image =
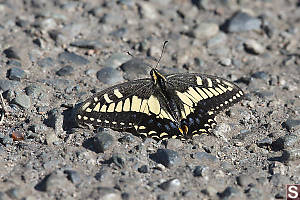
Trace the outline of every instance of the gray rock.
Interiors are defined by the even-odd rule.
[[[78,184],[82,182],[82,180],[80,176],[80,173],[76,171],[72,170],[64,170],[64,173],[67,174],[67,178],[74,184]]]
[[[231,199],[244,199],[242,194],[238,189],[228,186],[230,187],[228,187],[221,193],[220,193],[219,197],[220,195],[220,199],[224,200]]]
[[[198,152],[194,154],[194,158],[198,159],[200,162],[208,162],[206,161],[211,162],[216,162],[218,160],[217,157],[210,154],[206,152]]]
[[[114,142],[114,140],[113,136],[112,136],[107,132],[106,131],[102,131],[102,132],[96,134],[94,142],[94,147],[97,152],[103,152],[109,149],[113,146]]]
[[[204,177],[208,175],[209,173],[209,167],[205,166],[196,166],[193,172],[193,175],[196,177],[200,176]]]
[[[47,58],[40,59],[37,63],[40,67],[45,68],[53,67],[55,64],[53,59],[49,57],[45,57]]]
[[[238,12],[233,16],[225,23],[224,27],[225,31],[230,32],[242,32],[254,30],[259,30],[261,25],[261,20],[257,18],[255,18],[251,16],[246,13],[242,12]]]
[[[74,69],[72,66],[68,65],[67,65],[63,67],[56,72],[57,75],[60,76],[64,76],[71,75],[73,73]]]
[[[166,191],[178,191],[181,185],[180,180],[175,178],[173,179],[172,179],[162,183],[161,185],[160,183],[160,188],[161,188]]]
[[[10,69],[9,68],[7,75],[8,73],[8,78],[11,80],[15,80],[20,81],[20,80],[25,78],[26,74],[25,71],[19,68],[15,67],[14,67]]]
[[[245,50],[250,53],[254,54],[259,55],[264,53],[265,49],[262,45],[255,40],[251,39],[249,39],[244,42]]]
[[[137,3],[139,8],[139,12],[142,18],[146,18],[147,19],[153,20],[157,19],[159,15],[158,14],[156,7],[149,2],[140,1]]]
[[[227,41],[227,35],[225,33],[221,32],[218,33],[218,34],[208,40],[206,44],[208,48],[210,48],[223,44]]]
[[[17,48],[11,47],[8,48],[3,51],[3,52],[7,58],[15,59],[20,60],[20,57],[18,51],[15,49]]]
[[[99,49],[103,48],[103,44],[98,40],[78,40],[76,41],[71,43],[70,45],[73,46],[86,49]]]
[[[141,173],[148,173],[149,172],[149,168],[148,165],[142,165],[142,166],[138,168],[138,171]]]
[[[231,64],[231,59],[229,58],[221,58],[219,61],[221,65],[226,66],[230,66]]]
[[[115,69],[119,67],[122,64],[128,61],[133,58],[129,55],[124,53],[114,53],[116,54],[112,54],[106,61],[105,60],[104,67],[110,67]]]
[[[98,187],[92,191],[88,198],[88,199],[92,199],[107,200],[120,200],[122,199],[121,196],[115,189],[107,187]]]
[[[300,149],[293,149],[289,150],[284,150],[282,154],[281,160],[284,161],[295,161],[300,159]]]
[[[31,107],[31,101],[30,97],[25,94],[21,93],[22,94],[17,95],[15,99],[12,101],[16,104],[22,107],[23,108],[27,109]]]
[[[23,65],[18,61],[13,59],[12,60],[8,60],[7,65],[8,66],[19,68]]]
[[[269,77],[268,73],[267,73],[263,71],[259,71],[254,73],[251,75],[251,77],[260,79],[267,80],[269,79]]]
[[[254,183],[253,177],[252,179],[250,176],[246,175],[241,175],[237,177],[237,181],[238,185],[242,186],[243,187],[247,187],[249,184]]]
[[[109,33],[109,35],[114,36],[112,37],[120,38],[124,36],[128,31],[129,30],[125,27],[120,27],[122,28],[119,28]]]
[[[45,140],[47,145],[50,145],[57,144],[60,140],[54,132],[51,132],[47,133]]]
[[[71,52],[63,52],[58,55],[58,60],[62,63],[68,63],[80,66],[83,65],[85,65],[89,63],[89,61],[85,58],[81,56]]]
[[[126,78],[130,80],[134,80],[135,79],[140,78],[141,75],[148,75],[148,73],[150,68],[149,64],[145,63],[142,59],[136,58],[134,58],[122,64],[120,67],[126,74]]]
[[[42,88],[40,86],[33,84],[25,88],[25,91],[27,95],[32,97],[33,98],[37,98],[42,92]]]
[[[116,84],[116,83],[124,81],[123,77],[121,72],[113,68],[109,67],[104,67],[106,68],[103,68],[97,72],[97,79],[102,82],[106,84]]]
[[[114,154],[111,159],[111,160],[114,164],[120,168],[124,168],[125,164],[125,162],[122,156],[117,154]]]
[[[0,136],[0,140],[1,144],[3,144],[5,146],[13,144],[13,139],[11,137],[4,135],[1,134]]]
[[[299,129],[300,127],[300,119],[295,119],[289,118],[283,123],[283,127],[285,127],[289,130],[295,129]]]
[[[18,81],[6,80],[0,80],[0,89],[4,92],[8,91],[9,90],[13,90],[17,88],[20,84]]]
[[[57,44],[61,45],[67,42],[67,38],[63,35],[64,34],[57,30],[51,30],[47,33],[49,33],[49,35],[56,43]]]
[[[218,34],[219,30],[219,26],[218,25],[213,23],[209,23],[203,22],[204,23],[200,23],[192,32],[192,34],[195,38],[202,39],[208,39]]]
[[[181,162],[181,158],[177,152],[173,150],[167,149],[158,149],[157,153],[151,156],[156,162],[160,163],[169,168],[173,167],[177,165]]]
[[[51,110],[50,110],[48,114],[48,118],[47,121],[45,121],[46,124],[51,127],[54,128],[56,134],[59,135],[63,133],[64,132],[63,128],[63,124],[64,120],[62,113],[62,110],[56,108]]]

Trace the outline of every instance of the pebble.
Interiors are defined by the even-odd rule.
[[[59,190],[71,192],[74,189],[68,180],[61,171],[55,171],[53,172],[44,178],[36,187],[39,191],[43,191],[53,193]]]
[[[228,186],[230,187],[228,187],[221,193],[220,194],[220,198],[221,200],[234,199],[244,199],[242,194],[238,189]]]
[[[93,199],[106,200],[122,200],[121,196],[114,188],[104,187],[97,187],[97,188],[93,190],[89,196],[89,199]]]
[[[36,98],[40,96],[42,92],[42,88],[40,86],[33,84],[25,88],[25,91],[27,95],[33,97],[31,98]]]
[[[201,162],[216,162],[218,160],[217,157],[206,152],[197,152],[193,154],[193,157],[197,159]]]
[[[181,140],[171,138],[167,140],[167,148],[170,149],[174,150],[179,148],[183,146],[183,144]]]
[[[30,190],[29,189],[25,189],[25,187],[15,187],[13,188],[12,188],[7,191],[6,192],[7,195],[12,199],[27,199],[26,197],[30,194]],[[1,199],[1,195],[0,197]]]
[[[277,174],[272,175],[269,181],[269,184],[271,184],[276,187],[282,187],[286,185],[286,184],[290,184],[290,177],[286,176],[287,175],[282,175],[277,173]]]
[[[158,18],[158,16],[157,9],[149,2],[150,3],[146,2],[142,1],[144,2],[139,1],[141,2],[137,2],[138,8],[139,6],[139,11],[142,18],[145,18],[150,20],[154,20]]]
[[[68,180],[70,180],[73,184],[77,185],[75,184],[78,184],[82,182],[81,176],[80,178],[80,173],[74,170],[64,170],[64,173],[68,175],[67,176]]]
[[[122,38],[128,31],[128,29],[124,27],[120,27],[122,28],[119,28],[109,33],[109,35],[110,35],[117,38]]]
[[[16,104],[22,107],[22,108],[29,109],[31,106],[31,101],[30,97],[25,94],[21,93],[22,94],[18,94],[13,101]]]
[[[254,73],[251,75],[251,77],[260,79],[267,80],[269,79],[269,77],[268,73],[267,73],[263,71],[259,71]]]
[[[0,134],[0,140],[1,144],[5,146],[13,144],[13,139],[11,137],[4,135]]]
[[[52,38],[56,43],[56,45],[61,45],[66,43],[67,42],[67,38],[63,35],[64,34],[57,30],[51,30],[48,32],[51,39]]]
[[[271,138],[270,137],[266,137],[256,142],[259,147],[268,146],[270,146],[272,143],[273,142]]]
[[[7,80],[0,80],[0,89],[4,92],[8,91],[9,90],[13,90],[17,88],[20,84],[21,83],[17,81]]]
[[[230,32],[242,32],[254,30],[259,30],[261,26],[261,20],[253,17],[244,12],[237,12],[237,13],[233,15],[230,19],[225,22],[224,27],[225,31]]]
[[[115,69],[119,67],[120,67],[120,65],[132,59],[132,56],[129,55],[124,53],[115,53],[113,54],[109,57],[109,58],[105,60],[104,65],[104,67],[110,67]]]
[[[141,173],[148,173],[149,172],[149,168],[148,165],[142,165],[142,166],[138,168],[138,171]]]
[[[109,85],[115,84],[121,82],[125,81],[124,80],[121,72],[113,68],[109,67],[104,67],[106,68],[103,68],[97,72],[97,79],[102,82],[106,84],[111,84]]]
[[[224,66],[230,66],[231,64],[231,59],[229,58],[220,58],[219,63]]]
[[[44,58],[39,60],[38,61],[37,63],[40,67],[45,68],[53,67],[55,64],[53,59],[49,57]]]
[[[19,68],[23,65],[18,61],[16,60],[8,60],[7,65],[8,66]]]
[[[108,133],[109,132],[103,131],[102,132],[98,132],[95,137],[94,142],[94,150],[95,148],[96,152],[100,152],[102,153],[113,147],[114,141],[114,140],[113,136]]]
[[[217,194],[217,192],[218,192],[216,188],[212,186],[207,186],[206,188],[201,191],[203,193],[209,196],[210,197],[211,197]]]
[[[162,183],[162,184],[159,185],[159,187],[166,191],[178,191],[181,185],[181,183],[179,179],[173,178],[175,179],[172,179]]]
[[[11,81],[12,80],[20,81],[20,80],[25,78],[26,74],[25,71],[19,68],[15,67],[12,68],[7,71],[8,77]]]
[[[192,32],[192,36],[199,39],[208,39],[213,37],[214,36],[218,34],[219,30],[219,26],[217,24],[213,23],[209,23],[203,22],[204,23],[200,23]]]
[[[58,143],[60,140],[54,132],[49,132],[51,133],[47,133],[45,140],[46,140],[46,144],[48,145],[52,145]]]
[[[82,65],[86,65],[90,63],[87,59],[81,56],[71,52],[64,52],[59,54],[58,55],[58,60],[62,63],[66,64],[67,63],[71,63],[75,65],[81,66]]]
[[[62,113],[62,110],[58,108],[54,108],[48,112],[48,118],[45,122],[48,126],[54,128],[56,134],[59,135],[63,133],[64,131],[63,129],[64,117]]]
[[[153,156],[151,156],[156,162],[160,163],[169,168],[176,166],[181,162],[181,158],[177,152],[173,150],[167,149],[158,149],[157,153],[151,155]]]
[[[252,179],[250,176],[246,175],[242,175],[244,174],[240,175],[237,177],[237,184],[243,187],[246,187],[251,184],[254,183],[253,177]]]
[[[227,40],[227,35],[225,33],[221,32],[218,33],[218,34],[206,41],[208,42],[206,44],[208,48],[210,48],[218,46],[224,44]]]
[[[67,65],[63,67],[56,72],[57,75],[60,76],[64,76],[71,75],[73,73],[74,69],[72,66],[68,65]]]
[[[257,55],[263,54],[265,50],[265,48],[259,43],[255,40],[251,39],[249,39],[245,41],[244,44],[245,50],[249,53]]]
[[[70,45],[73,46],[80,48],[89,49],[101,49],[103,48],[103,44],[100,41],[96,40],[76,40],[78,41],[71,42]]]
[[[125,164],[124,160],[122,156],[117,154],[115,154],[111,157],[111,161],[117,166],[122,169],[123,167],[124,169]]]
[[[137,58],[134,58],[122,64],[120,67],[126,74],[126,78],[130,80],[134,80],[138,78],[142,75],[148,75],[148,72],[150,68],[150,66],[141,59]]]
[[[295,161],[300,159],[300,149],[293,149],[289,150],[284,150],[282,154],[281,160],[284,161]]]
[[[7,58],[20,60],[20,58],[19,54],[15,48],[14,47],[10,47],[6,49],[3,51],[3,52]]]
[[[300,129],[300,119],[298,119],[288,118],[283,124],[283,126],[289,130],[289,131],[294,129],[296,130]]]
[[[205,166],[196,166],[193,172],[193,175],[196,177],[202,176],[203,177],[208,176],[209,172],[209,167]]]
[[[285,175],[286,171],[286,169],[285,165],[280,162],[276,161],[274,161],[274,162],[270,164],[269,169],[269,171],[272,175],[277,174]]]

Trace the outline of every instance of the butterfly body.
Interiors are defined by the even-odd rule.
[[[203,133],[207,133],[213,128],[216,123],[214,119],[215,115],[220,111],[228,107],[241,100],[244,94],[240,88],[233,83],[221,78],[197,73],[188,73],[172,74],[164,76],[155,69],[151,69],[150,74],[151,78],[134,80],[113,86],[104,90],[83,102],[77,113],[76,117],[78,124],[91,124],[94,126],[108,127],[116,130],[128,130],[133,133],[152,138],[157,139],[178,138],[183,140]]]

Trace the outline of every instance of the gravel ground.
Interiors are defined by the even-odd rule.
[[[156,199],[160,200],[177,199],[285,199],[285,184],[300,183],[300,115],[300,41],[300,3],[296,0],[255,0],[171,0],[157,1],[126,0],[110,1],[77,0],[72,1],[62,0],[2,0],[0,4],[0,88],[3,92],[6,113],[0,129],[0,199],[100,199],[107,200]],[[197,72],[219,76],[237,83],[247,95],[245,100],[219,115],[217,119],[218,125],[212,135],[206,135],[184,142],[174,139],[160,142],[110,130],[98,130],[77,127],[74,121],[74,106],[93,94],[116,83],[148,76],[149,68],[159,56],[164,40],[169,40],[163,59],[160,63],[160,70],[165,73],[184,72]]]

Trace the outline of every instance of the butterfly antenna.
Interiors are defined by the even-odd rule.
[[[169,41],[164,41],[163,48],[162,46],[162,51],[160,56],[159,59],[156,64],[155,68],[156,70],[161,60],[165,50],[166,45],[168,42]]]

